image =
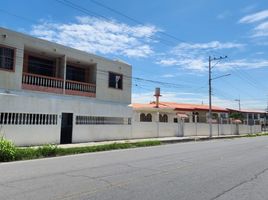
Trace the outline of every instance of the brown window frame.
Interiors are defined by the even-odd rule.
[[[16,48],[9,46],[0,44],[0,47],[14,50],[13,60],[13,64],[12,69],[6,69],[2,67],[4,66],[0,66],[0,70],[10,72],[15,72],[16,60]]]

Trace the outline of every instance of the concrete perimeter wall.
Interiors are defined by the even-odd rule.
[[[93,141],[115,140],[124,139],[131,139],[131,125],[79,125],[81,126],[74,125],[73,130],[74,130],[73,135],[73,143],[77,143]]]
[[[133,122],[132,127],[132,138],[144,138],[163,137],[186,136],[209,136],[209,124],[205,123],[167,123],[147,122]],[[212,124],[212,130],[213,136],[224,135],[233,135],[246,134],[257,133],[261,132],[261,125],[256,125],[252,126],[236,124]]]
[[[111,140],[133,139],[140,138],[172,137],[189,136],[209,136],[209,124],[203,123],[168,123],[146,122],[135,122],[131,125],[126,124],[122,125],[79,125],[73,124],[73,129],[72,142],[75,143]],[[0,131],[1,135],[14,142],[17,146],[39,145],[51,143],[60,144],[60,118],[57,125],[46,125],[44,129],[44,125],[12,125],[14,126],[6,125],[0,125]],[[227,135],[248,134],[261,132],[261,126],[259,125],[252,126],[231,124],[221,124],[223,125],[213,124],[213,136],[223,135]]]

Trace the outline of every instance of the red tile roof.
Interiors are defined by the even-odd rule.
[[[167,108],[173,109],[179,111],[181,110],[186,111],[207,111],[209,110],[209,106],[208,105],[198,104],[188,104],[184,103],[166,102],[160,102],[159,104],[159,108],[164,108],[169,109]],[[138,109],[140,109],[145,108],[143,109],[150,108],[155,108],[156,106],[155,102],[152,102],[148,104],[135,104],[137,103],[132,104],[132,107]],[[213,106],[212,107],[212,111],[217,112],[228,112],[228,110],[224,108]]]
[[[233,109],[227,109],[227,110],[235,112],[248,113],[252,113],[259,114],[268,113],[266,111],[256,110],[249,110],[245,109],[241,110]]]

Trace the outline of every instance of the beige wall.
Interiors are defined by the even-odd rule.
[[[0,125],[0,135],[2,135],[6,138],[14,142],[16,144],[14,145],[23,146],[39,145],[48,144],[59,144],[60,142],[60,126],[56,125]]]
[[[132,109],[125,104],[114,103],[98,100],[76,97],[67,97],[60,95],[52,95],[31,93],[15,92],[7,93],[3,90],[0,90],[0,113],[25,113],[48,114],[57,114],[58,118],[58,122],[57,125],[0,125],[0,135],[4,135],[6,138],[12,140],[17,145],[23,146],[28,145],[36,145],[50,143],[60,143],[61,115],[64,112],[69,113],[73,113],[73,142],[83,142],[118,139],[126,139],[131,137],[131,125],[127,125],[127,119],[132,117]],[[77,115],[81,116],[93,116],[116,117],[125,118],[125,125],[75,125],[75,119]]]
[[[73,132],[73,143],[98,141],[117,140],[122,139],[120,140],[126,139],[130,139],[131,137],[131,125],[74,125]]]
[[[61,45],[35,38],[19,33],[2,28],[0,28],[0,45],[6,45],[11,47],[16,48],[16,61],[15,72],[9,72],[0,70],[0,88],[5,89],[14,89],[19,90],[21,89],[21,85],[23,62],[23,53],[24,49],[26,49],[38,53],[44,52],[48,55],[52,55],[61,58],[65,55],[67,60],[78,61],[82,64],[96,64],[97,71],[96,76],[96,99],[114,102],[127,103],[131,104],[131,66],[125,63],[111,60],[98,56],[81,51]],[[108,88],[108,71],[114,72],[118,73],[123,74],[123,90]],[[3,37],[4,33],[7,37],[5,38]]]

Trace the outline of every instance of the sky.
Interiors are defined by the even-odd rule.
[[[241,99],[241,109],[266,109],[268,100],[268,1],[260,0],[168,0],[79,0],[30,0],[24,1],[18,0],[0,1],[0,26],[82,50],[112,59],[122,60],[132,65],[133,74],[132,85],[132,102],[139,103],[147,103],[154,100],[154,87],[160,87],[162,96],[159,101],[167,101],[187,103],[208,104],[208,60],[210,55],[211,58],[228,57],[224,59],[212,61],[212,78],[222,77],[212,81],[212,105],[238,109],[238,99]]]

